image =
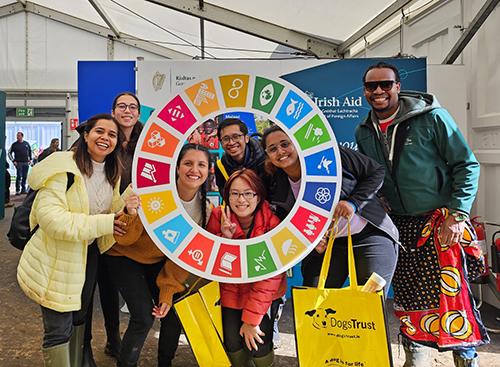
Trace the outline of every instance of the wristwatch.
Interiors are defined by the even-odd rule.
[[[452,213],[449,214],[454,217],[457,223],[458,222],[462,222],[467,220],[468,219],[468,215],[464,213],[456,212]]]

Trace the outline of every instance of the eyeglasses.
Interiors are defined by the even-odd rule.
[[[385,81],[381,81],[365,82],[364,85],[365,89],[369,92],[373,92],[380,86],[383,91],[388,91],[392,89],[393,85],[397,81],[389,80],[383,80]]]
[[[134,104],[130,104],[128,105],[124,103],[120,103],[116,105],[116,109],[117,108],[121,111],[125,111],[127,108],[128,107],[130,111],[131,112],[135,112],[139,109],[138,105]]]
[[[288,140],[284,140],[279,143],[278,146],[272,145],[265,150],[268,155],[273,155],[277,153],[278,147],[279,147],[283,150],[287,148],[291,145],[291,142]]]
[[[232,140],[232,141],[236,143],[239,141],[240,141],[241,137],[245,135],[246,134],[235,134],[230,137],[229,136],[225,136],[220,139],[223,144],[226,145]]]
[[[254,197],[258,195],[258,194],[251,192],[247,192],[241,193],[233,191],[229,193],[229,199],[232,200],[238,200],[240,196],[242,196],[246,199],[248,200],[252,200]]]

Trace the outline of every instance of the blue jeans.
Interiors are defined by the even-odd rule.
[[[26,191],[26,181],[28,173],[29,166],[29,162],[17,162],[16,171],[16,192]]]
[[[410,350],[414,354],[422,354],[425,358],[429,358],[428,347],[411,340],[402,334],[402,342],[405,349]],[[453,350],[453,354],[460,357],[468,359],[473,359],[477,356],[475,347],[471,347],[462,349]],[[405,366],[409,364],[409,360],[405,364]]]
[[[67,312],[60,312],[41,306],[42,316],[44,327],[43,349],[45,349],[69,342],[73,333],[73,327],[85,324],[88,309],[93,306],[91,302],[95,287],[97,272],[97,267],[99,252],[96,240],[88,247],[85,281],[81,295],[81,309],[77,311]]]
[[[164,266],[165,260],[152,264],[142,264],[124,256],[116,256],[104,255],[110,271],[113,275],[123,298],[126,303],[130,313],[130,321],[123,338],[118,367],[131,367],[136,365],[147,336],[153,324],[155,318],[152,314],[154,305],[159,305],[159,289],[156,283],[157,276]],[[170,310],[164,318],[160,319],[161,324],[158,351],[158,366],[168,366],[175,355],[181,331],[181,326],[174,310]]]

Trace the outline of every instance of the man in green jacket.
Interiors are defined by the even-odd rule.
[[[372,109],[355,130],[355,136],[360,151],[384,166],[386,172],[384,184],[378,194],[399,230],[402,247],[393,281],[395,314],[401,321],[401,331],[406,354],[405,367],[430,366],[429,346],[442,350],[453,350],[454,366],[480,366],[475,347],[487,343],[489,339],[474,303],[468,282],[479,276],[484,269],[482,255],[473,229],[468,218],[477,190],[480,167],[449,113],[441,107],[434,95],[418,92],[402,91],[399,71],[395,66],[384,62],[378,62],[368,68],[363,78],[365,97]]]

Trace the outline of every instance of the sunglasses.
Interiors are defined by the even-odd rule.
[[[397,81],[389,80],[385,80],[383,81],[365,82],[364,85],[365,89],[369,92],[374,92],[380,85],[380,88],[384,91],[388,91],[392,89],[393,85]]]

